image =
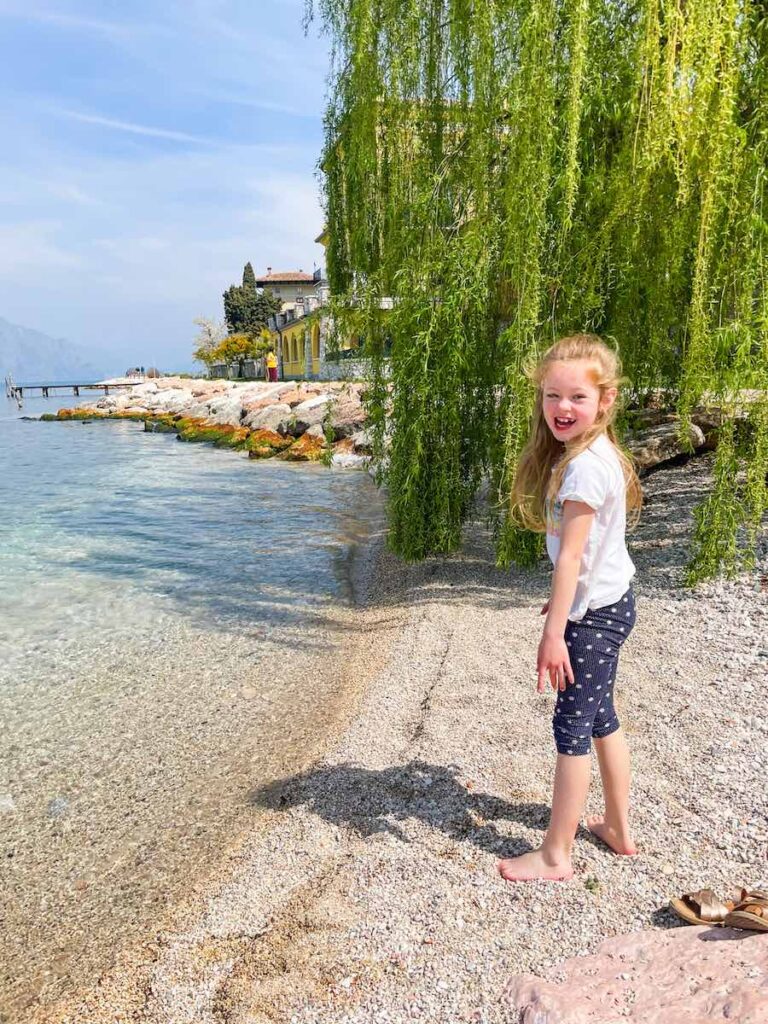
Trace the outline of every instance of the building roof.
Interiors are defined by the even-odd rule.
[[[311,283],[315,280],[313,274],[307,274],[301,271],[284,271],[272,272],[271,268],[268,268],[267,274],[256,279],[257,286],[262,286],[270,284]]]

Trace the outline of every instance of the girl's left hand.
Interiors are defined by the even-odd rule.
[[[550,681],[553,689],[564,691],[568,682],[573,683],[574,678],[567,647],[564,637],[552,637],[545,632],[542,637],[538,648],[537,661],[537,672],[538,678],[537,689],[540,693],[544,691],[547,672],[549,672]]]

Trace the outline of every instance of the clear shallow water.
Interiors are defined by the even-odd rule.
[[[133,423],[37,423],[9,417],[9,409],[0,421],[0,521],[3,567],[0,595],[3,639],[16,647],[35,635],[48,635],[52,625],[71,636],[91,629],[94,617],[103,622],[105,610],[91,599],[94,589],[112,595],[123,607],[127,597],[158,603],[175,613],[213,619],[219,628],[233,628],[255,616],[290,620],[294,603],[344,594],[344,547],[366,530],[366,513],[371,501],[371,483],[361,474],[277,463],[248,464],[243,455],[178,442],[173,435],[147,434]],[[27,415],[52,404],[25,402]]]
[[[116,931],[127,937],[160,906],[172,901],[176,880],[225,843],[227,827],[247,813],[247,790],[285,763],[286,751],[317,742],[337,692],[313,670],[311,659],[335,654],[333,610],[349,600],[348,552],[380,522],[380,502],[367,474],[248,460],[241,454],[181,443],[172,435],[148,434],[133,423],[44,423],[23,421],[15,406],[0,398],[0,806],[0,1020],[12,1020],[33,998],[54,999],[71,985],[87,983],[110,961]],[[35,415],[68,402],[27,400],[22,414]]]

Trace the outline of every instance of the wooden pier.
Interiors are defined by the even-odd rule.
[[[5,377],[6,396],[21,403],[23,397],[38,393],[43,397],[48,398],[53,395],[72,394],[79,397],[82,391],[101,391],[106,395],[112,390],[118,390],[123,388],[136,386],[145,383],[145,378],[128,379],[122,380],[118,379],[107,382],[57,384],[59,383],[29,385],[25,384],[16,384],[10,375]]]

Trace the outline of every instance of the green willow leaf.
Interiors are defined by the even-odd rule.
[[[367,397],[378,480],[388,488],[391,547],[407,560],[457,549],[464,521],[483,479],[490,479],[500,563],[532,564],[542,551],[541,538],[517,530],[506,518],[506,497],[529,427],[534,397],[522,367],[561,335],[588,329],[617,340],[635,406],[665,400],[679,409],[683,437],[697,404],[721,405],[723,418],[712,493],[698,510],[689,582],[748,563],[766,510],[766,413],[753,394],[768,389],[768,217],[765,204],[768,169],[768,23],[764,0],[433,0],[308,0],[307,17],[318,16],[333,45],[321,177],[329,232],[328,265],[337,327],[362,336],[374,367]]]

